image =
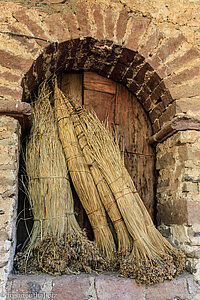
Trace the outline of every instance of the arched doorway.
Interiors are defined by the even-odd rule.
[[[94,110],[101,121],[108,123],[108,127],[112,132],[115,130],[118,136],[122,154],[125,160],[125,164],[134,182],[139,193],[153,220],[156,221],[155,184],[156,186],[155,161],[155,149],[149,144],[149,140],[152,135],[152,129],[150,121],[147,115],[136,97],[125,87],[121,84],[97,74],[93,72],[67,72],[63,71],[58,75],[60,86],[64,93],[73,99],[77,104],[85,106],[89,110]],[[26,240],[28,231],[31,231],[31,225],[33,221],[29,210],[29,206],[20,189],[19,206],[19,217],[25,216],[26,222],[19,222],[18,231],[18,243],[19,247]],[[74,195],[76,215],[79,223],[82,228],[86,228],[89,237],[93,238],[93,233],[86,214],[74,190]],[[24,216],[24,209],[26,209],[26,213]]]

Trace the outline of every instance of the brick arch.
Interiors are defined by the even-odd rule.
[[[106,40],[99,41],[93,38],[88,38],[82,39],[78,39],[70,40],[60,43],[56,43],[49,45],[39,57],[35,60],[30,69],[24,78],[22,84],[24,92],[23,99],[27,98],[27,95],[32,93],[45,78],[47,78],[53,74],[57,74],[62,71],[74,71],[79,70],[96,72],[101,75],[123,84],[134,94],[135,94],[149,116],[155,133],[161,129],[157,126],[156,121],[162,114],[167,106],[172,100],[169,92],[160,78],[143,56],[137,52],[113,43],[114,42]]]
[[[69,62],[67,69],[79,69],[93,70],[100,74],[123,83],[135,94],[147,112],[151,120],[154,133],[151,142],[160,141],[178,130],[193,129],[200,130],[198,116],[187,116],[188,109],[195,113],[199,95],[199,54],[198,50],[190,46],[183,34],[178,30],[174,28],[172,37],[156,27],[151,16],[128,10],[121,4],[102,5],[95,3],[83,3],[83,1],[77,1],[73,9],[69,7],[58,12],[52,10],[51,15],[46,12],[41,13],[34,8],[30,10],[25,7],[15,3],[3,3],[2,9],[7,16],[10,6],[10,21],[6,29],[5,40],[2,41],[0,52],[1,57],[0,66],[0,76],[2,80],[0,86],[0,93],[4,99],[10,99],[21,100],[23,90],[19,84],[27,71],[22,85],[26,93],[39,83],[44,74],[48,77],[51,72],[57,72],[60,64],[60,70],[65,68],[62,64],[62,58],[67,60],[67,56],[76,52],[77,58],[75,64],[68,56]],[[103,69],[100,60],[104,59],[103,54],[106,59]],[[70,54],[66,50],[72,47]],[[96,67],[94,62],[99,63]]]

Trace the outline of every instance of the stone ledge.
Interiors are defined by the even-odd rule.
[[[0,116],[3,115],[9,116],[14,118],[18,120],[21,126],[23,131],[29,130],[32,124],[32,117],[31,119],[32,110],[30,104],[24,102],[12,101],[0,101]]]
[[[188,130],[195,130],[199,131],[200,129],[200,120],[192,117],[186,116],[177,116],[170,121],[165,123],[161,130],[155,134],[150,138],[149,143],[152,145],[162,142],[175,133],[179,131]]]
[[[54,277],[49,275],[10,275],[7,286],[7,299],[54,299],[59,300],[63,299],[68,300],[80,300],[84,299],[99,300],[161,300],[175,299],[190,300],[194,299],[197,289],[192,275],[185,273],[178,277],[172,281],[166,281],[162,283],[147,287],[136,284],[135,280],[119,277],[119,274],[108,274],[94,275],[81,274],[79,275],[66,275]]]

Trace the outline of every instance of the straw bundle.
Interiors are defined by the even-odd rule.
[[[85,123],[84,129],[92,155],[99,167],[114,196],[114,201],[117,205],[120,211],[129,233],[133,239],[133,246],[131,255],[121,265],[121,273],[125,276],[136,278],[140,282],[152,283],[162,281],[167,278],[170,279],[175,275],[179,273],[183,270],[185,263],[185,257],[182,252],[172,247],[170,243],[165,239],[155,227],[147,210],[141,199],[129,174],[124,165],[124,161],[121,155],[119,147],[113,137],[94,114],[87,113],[83,108],[79,112],[79,117],[82,123]]]
[[[83,108],[77,109],[72,102],[65,98],[56,86],[56,93],[62,100],[63,107],[67,107],[63,113],[63,118],[67,116],[66,123],[62,123],[64,127],[70,120],[78,137],[78,141],[86,159],[84,163],[91,162],[90,171],[94,178],[98,176],[97,183],[100,177],[99,172],[100,172],[111,191],[113,196],[111,205],[118,208],[129,233],[133,241],[131,255],[124,260],[121,264],[121,271],[122,275],[134,278],[139,282],[144,283],[153,283],[162,281],[165,279],[172,279],[172,277],[181,272],[184,267],[185,261],[185,257],[182,252],[174,248],[166,241],[155,227],[144,205],[137,192],[130,176],[125,168],[118,144],[114,142],[113,138],[96,116],[86,112]],[[102,201],[106,204],[104,195],[100,193]],[[119,222],[118,226],[122,226],[123,222]],[[75,155],[80,155],[80,151]],[[61,137],[62,144],[64,139]],[[105,206],[108,211],[108,205]]]
[[[65,114],[68,118],[66,122],[71,122],[71,126],[74,126],[74,131],[77,137],[78,142],[82,152],[84,161],[89,167],[88,172],[90,172],[92,176],[99,194],[101,200],[114,226],[117,235],[118,247],[118,253],[124,256],[130,253],[131,247],[131,242],[132,242],[126,227],[123,221],[122,216],[116,204],[113,200],[113,195],[111,190],[109,186],[103,177],[101,172],[98,166],[94,163],[94,159],[91,157],[88,143],[83,130],[82,126],[85,126],[80,121],[79,117],[76,113],[75,105],[70,103],[69,99],[66,98],[58,88],[56,84],[55,89],[56,97],[62,98],[62,104],[65,109],[62,110],[62,114]],[[60,131],[64,128],[67,132],[66,123],[60,127]],[[61,135],[60,135],[62,143],[65,143]],[[67,151],[67,155],[69,155],[69,151]],[[56,110],[57,112],[57,108],[55,105]]]
[[[74,214],[74,206],[65,157],[62,146],[58,137],[57,126],[55,122],[53,109],[50,103],[50,92],[47,84],[43,84],[40,91],[38,100],[33,105],[33,124],[26,149],[26,168],[28,180],[28,196],[33,213],[34,223],[30,241],[24,253],[21,253],[15,258],[17,269],[21,271],[40,271],[52,274],[60,274],[72,272],[76,272],[80,270],[90,271],[92,269],[99,269],[108,268],[108,265],[100,255],[93,242],[90,242],[81,231]]]
[[[88,216],[90,222],[93,229],[96,243],[98,247],[101,251],[108,259],[113,260],[116,251],[115,246],[114,239],[108,224],[105,210],[101,202],[99,194],[96,186],[90,171],[90,166],[84,156],[80,147],[78,139],[76,135],[72,119],[70,114],[66,106],[65,102],[65,98],[63,94],[56,85],[55,88],[54,95],[55,113],[58,125],[59,135],[67,159],[69,171],[73,184],[81,202]]]

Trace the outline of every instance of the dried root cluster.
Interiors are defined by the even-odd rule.
[[[69,235],[71,236],[64,235],[58,239],[58,236],[51,236],[45,237],[42,241],[38,238],[35,244],[31,249],[30,254],[22,253],[18,253],[15,258],[15,267],[17,272],[24,273],[41,273],[41,272],[53,275],[74,274],[79,274],[79,272],[83,272],[90,273],[93,271],[101,272],[107,270],[114,270],[114,266],[104,259],[97,248],[94,243],[88,240],[84,233],[81,235]]]

